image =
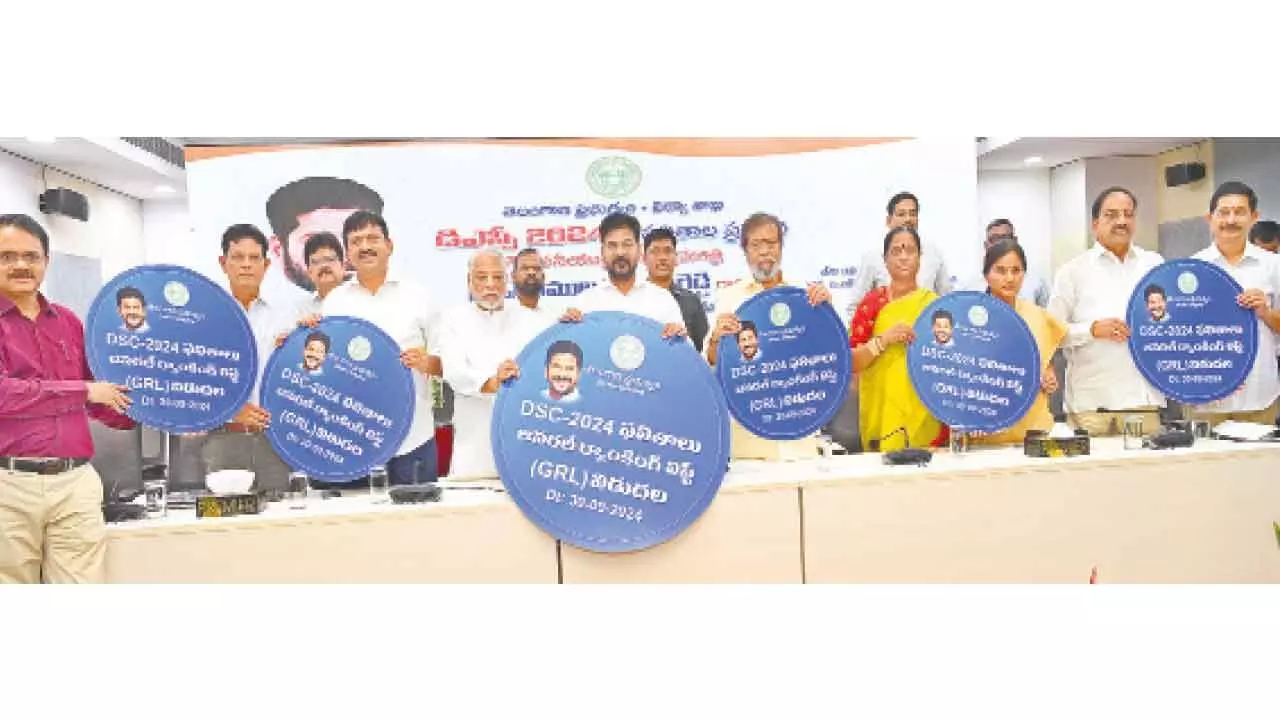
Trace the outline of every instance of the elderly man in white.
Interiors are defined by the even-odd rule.
[[[715,366],[720,341],[726,336],[736,336],[742,331],[742,324],[736,315],[741,305],[758,293],[783,285],[806,288],[810,305],[831,302],[830,290],[820,283],[799,284],[784,279],[782,270],[783,246],[784,237],[781,219],[767,213],[754,213],[742,223],[741,246],[751,273],[751,279],[739,279],[732,285],[721,288],[716,292],[715,303],[717,315],[703,350],[709,365]],[[735,459],[797,460],[812,459],[818,455],[817,435],[789,441],[776,441],[756,436],[731,419],[731,457]]]
[[[515,358],[528,343],[553,322],[554,318],[527,308],[518,302],[505,303],[507,288],[506,261],[498,250],[485,249],[472,256],[468,264],[469,303],[449,308],[444,314],[442,325],[441,356],[444,380],[453,388],[455,399],[453,422],[455,435],[448,479],[460,480],[494,478],[498,476],[490,438],[490,426],[496,392],[501,384],[520,373]]]

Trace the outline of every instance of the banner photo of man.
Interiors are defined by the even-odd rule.
[[[538,291],[547,307],[562,308],[603,278],[595,230],[602,218],[617,211],[639,219],[643,237],[660,228],[674,237],[673,275],[660,283],[695,295],[712,317],[716,288],[748,274],[738,246],[743,219],[765,207],[786,218],[788,242],[796,248],[788,272],[797,281],[825,282],[837,309],[847,306],[862,255],[877,243],[873,229],[884,226],[884,200],[906,187],[920,196],[927,213],[930,245],[947,253],[946,266],[958,273],[977,272],[977,259],[952,249],[972,246],[979,232],[972,141],[954,138],[853,138],[773,140],[679,140],[602,138],[522,141],[399,142],[293,147],[188,148],[187,167],[191,222],[197,236],[212,236],[231,224],[248,222],[270,227],[272,263],[263,284],[263,295],[299,303],[314,290],[302,256],[306,239],[324,231],[340,236],[343,220],[359,209],[379,213],[396,229],[396,266],[431,288],[442,303],[467,302],[466,260],[478,248],[497,248],[514,264],[517,251],[536,250],[546,277]],[[217,276],[217,268],[192,248],[165,248],[166,259]],[[833,241],[848,251],[831,254]]]
[[[127,270],[106,283],[94,300],[85,325],[86,349],[91,370],[98,379],[130,387],[133,404],[127,414],[146,426],[176,433],[193,433],[211,430],[229,421],[243,406],[252,392],[258,361],[253,332],[239,304],[226,290],[199,273],[177,266],[149,265]]]
[[[499,389],[492,418],[492,441],[499,474],[509,494],[530,521],[549,534],[576,547],[597,552],[638,551],[670,540],[690,526],[713,501],[727,469],[729,448],[729,414],[715,379],[692,345],[682,337],[662,338],[662,324],[630,313],[599,311],[586,314],[581,322],[555,324],[528,343],[515,361],[523,371]]]

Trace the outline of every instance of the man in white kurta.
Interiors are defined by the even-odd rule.
[[[555,318],[529,309],[516,302],[505,302],[506,286],[505,261],[500,252],[485,249],[473,256],[468,265],[468,280],[471,302],[446,309],[442,325],[441,357],[444,379],[454,390],[454,442],[448,479],[466,480],[498,477],[491,441],[490,428],[496,393],[501,384],[517,372],[515,358],[531,340],[553,323]]]
[[[667,290],[637,278],[636,273],[642,255],[639,221],[632,216],[619,213],[604,217],[599,228],[602,263],[609,279],[581,293],[571,304],[562,319],[578,322],[585,313],[604,311],[617,311],[630,313],[645,317],[663,324],[663,337],[682,336],[688,339],[681,310],[674,296]]]

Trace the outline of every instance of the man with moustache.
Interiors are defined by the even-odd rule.
[[[676,299],[681,311],[683,322],[696,349],[701,353],[708,328],[708,322],[705,309],[698,295],[674,282],[674,273],[678,264],[676,236],[669,228],[656,228],[644,237],[644,261],[647,271],[647,278],[652,284],[668,290]]]
[[[0,214],[0,583],[105,583],[106,530],[103,514],[103,487],[100,477],[89,462],[95,451],[88,420],[92,419],[117,429],[134,429],[135,422],[123,414],[131,403],[124,386],[94,381],[85,358],[83,324],[70,309],[48,301],[39,290],[49,266],[49,236],[39,223],[25,214]]]
[[[346,219],[358,209],[379,214],[383,213],[383,201],[379,194],[363,184],[349,179],[333,177],[306,177],[291,182],[277,189],[267,200],[265,210],[272,229],[271,248],[272,256],[280,263],[286,278],[301,290],[312,292],[317,289],[305,251],[307,240],[320,233],[339,234]]]
[[[759,353],[759,344],[758,329],[753,321],[748,320],[739,322],[739,330],[737,334],[737,340],[740,353],[744,361],[751,362],[757,360]]]
[[[358,211],[348,217],[342,226],[342,237],[347,256],[355,269],[355,279],[332,290],[322,303],[322,315],[344,315],[364,319],[379,327],[397,342],[401,350],[401,362],[412,371],[415,389],[415,405],[410,428],[401,446],[387,465],[388,478],[392,485],[428,483],[437,481],[439,464],[435,436],[434,401],[430,385],[441,376],[441,362],[438,354],[440,323],[435,304],[425,288],[397,273],[392,273],[389,265],[395,247],[385,219],[374,212]]]
[[[513,262],[512,275],[512,281],[516,298],[521,306],[527,309],[540,312],[545,311],[543,300],[543,292],[545,285],[545,275],[541,257],[536,248],[524,248],[517,253]]]
[[[350,278],[342,245],[337,236],[328,232],[320,232],[307,239],[305,246],[306,273],[314,289],[311,295],[299,305],[298,313],[301,318],[319,314],[324,300],[332,290]]]
[[[717,291],[715,306],[718,313],[705,348],[706,359],[712,366],[716,365],[719,342],[724,335],[734,335],[740,332],[743,324],[735,315],[742,304],[760,292],[784,285],[806,288],[811,306],[831,301],[829,289],[819,283],[811,283],[805,286],[786,281],[783,276],[782,265],[784,235],[781,220],[774,215],[761,212],[749,216],[742,225],[741,243],[752,279],[741,279]],[[815,435],[790,441],[773,441],[754,435],[731,418],[731,457],[736,459],[797,460],[816,458],[818,447]]]
[[[254,491],[284,491],[291,468],[279,457],[264,433],[271,420],[270,415],[262,406],[261,395],[262,376],[268,359],[275,348],[277,337],[291,329],[296,321],[292,306],[263,295],[261,286],[270,263],[268,238],[257,227],[249,224],[237,224],[228,228],[222,235],[220,264],[227,278],[229,290],[246,315],[254,336],[259,360],[250,399],[231,421],[207,434],[200,449],[204,475],[226,469],[240,469],[254,472]]]
[[[1249,231],[1258,219],[1258,198],[1254,190],[1243,182],[1233,180],[1222,183],[1212,195],[1206,216],[1213,238],[1213,244],[1191,257],[1213,264],[1224,270],[1245,289],[1235,299],[1238,305],[1253,312],[1256,317],[1258,342],[1255,361],[1247,378],[1233,394],[1220,400],[1190,408],[1193,419],[1209,421],[1211,427],[1227,420],[1267,424],[1275,422],[1280,406],[1280,374],[1273,359],[1276,355],[1276,334],[1280,329],[1280,259],[1249,241]]]
[[[317,330],[310,333],[304,341],[303,354],[301,369],[313,377],[323,375],[323,365],[327,357],[331,342],[330,338],[326,333]]]
[[[123,324],[121,329],[126,332],[137,333],[146,333],[149,329],[146,320],[146,305],[143,293],[135,287],[124,287],[117,291],[116,297],[118,312],[122,319]]]
[[[877,287],[889,285],[890,278],[878,245],[867,251],[862,259],[854,281],[851,299],[847,308],[847,315],[852,318],[865,295]],[[920,205],[918,199],[913,193],[904,191],[893,195],[887,203],[886,230],[904,227],[909,227],[918,231]],[[922,256],[918,273],[918,285],[923,288],[931,288],[940,295],[945,295],[953,289],[950,273],[940,252],[930,252]]]
[[[448,309],[443,316],[440,349],[444,380],[454,391],[454,442],[449,471],[450,479],[497,478],[497,472],[490,439],[490,428],[495,396],[502,383],[520,373],[514,359],[532,339],[555,320],[517,303],[507,303],[506,260],[500,251],[484,248],[469,258],[467,274],[470,303]]]
[[[1100,192],[1091,206],[1092,228],[1097,241],[1091,248],[1064,264],[1056,274],[1048,308],[1049,312],[1068,325],[1068,333],[1061,346],[1067,362],[1063,403],[1072,425],[1094,436],[1118,435],[1127,416],[1142,417],[1144,428],[1159,428],[1159,411],[1165,404],[1165,398],[1144,379],[1133,360],[1127,344],[1131,329],[1124,320],[1130,300],[1145,274],[1164,262],[1160,254],[1138,247],[1133,241],[1137,200],[1130,190],[1115,185]]]
[[[545,375],[548,383],[547,387],[542,393],[542,398],[559,403],[575,403],[581,398],[578,388],[583,362],[583,353],[580,346],[570,340],[559,340],[549,346],[546,354]]]
[[[635,217],[620,212],[605,216],[599,227],[602,264],[605,268],[609,282],[598,284],[580,294],[574,304],[561,317],[562,321],[576,322],[581,321],[583,314],[596,311],[622,311],[646,317],[663,325],[662,337],[688,337],[678,303],[670,292],[646,281],[636,279],[636,271],[641,257],[640,224]]]

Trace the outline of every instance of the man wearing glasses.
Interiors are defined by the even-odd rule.
[[[117,429],[132,429],[136,424],[124,414],[131,404],[126,387],[93,380],[85,358],[83,324],[68,308],[48,301],[39,289],[49,267],[49,235],[39,223],[25,214],[0,214],[0,584],[105,582],[106,529],[102,512],[103,486],[89,459],[95,454],[89,419]]]
[[[703,352],[712,367],[716,364],[719,343],[726,335],[738,340],[744,324],[735,316],[741,305],[756,294],[781,285],[804,287],[783,279],[783,233],[781,219],[767,213],[754,213],[742,224],[741,244],[751,275],[750,279],[739,279],[734,284],[717,290],[715,300],[716,317]],[[816,458],[818,448],[816,435],[789,441],[775,441],[756,436],[731,419],[731,457],[735,459],[798,460]],[[823,284],[811,283],[806,286],[810,305],[830,302],[831,294]]]
[[[1028,266],[1026,270],[1024,281],[1019,295],[1022,299],[1030,301],[1043,308],[1047,308],[1052,288],[1045,277]],[[984,253],[997,243],[1004,241],[1019,242],[1013,224],[1008,218],[997,218],[987,224],[984,246]],[[984,292],[987,288],[986,278],[980,275],[966,284],[963,289]]]
[[[316,289],[300,306],[299,314],[302,318],[319,314],[322,302],[329,292],[343,283],[349,277],[341,242],[334,233],[322,232],[309,237],[305,244],[304,255],[307,275]]]

